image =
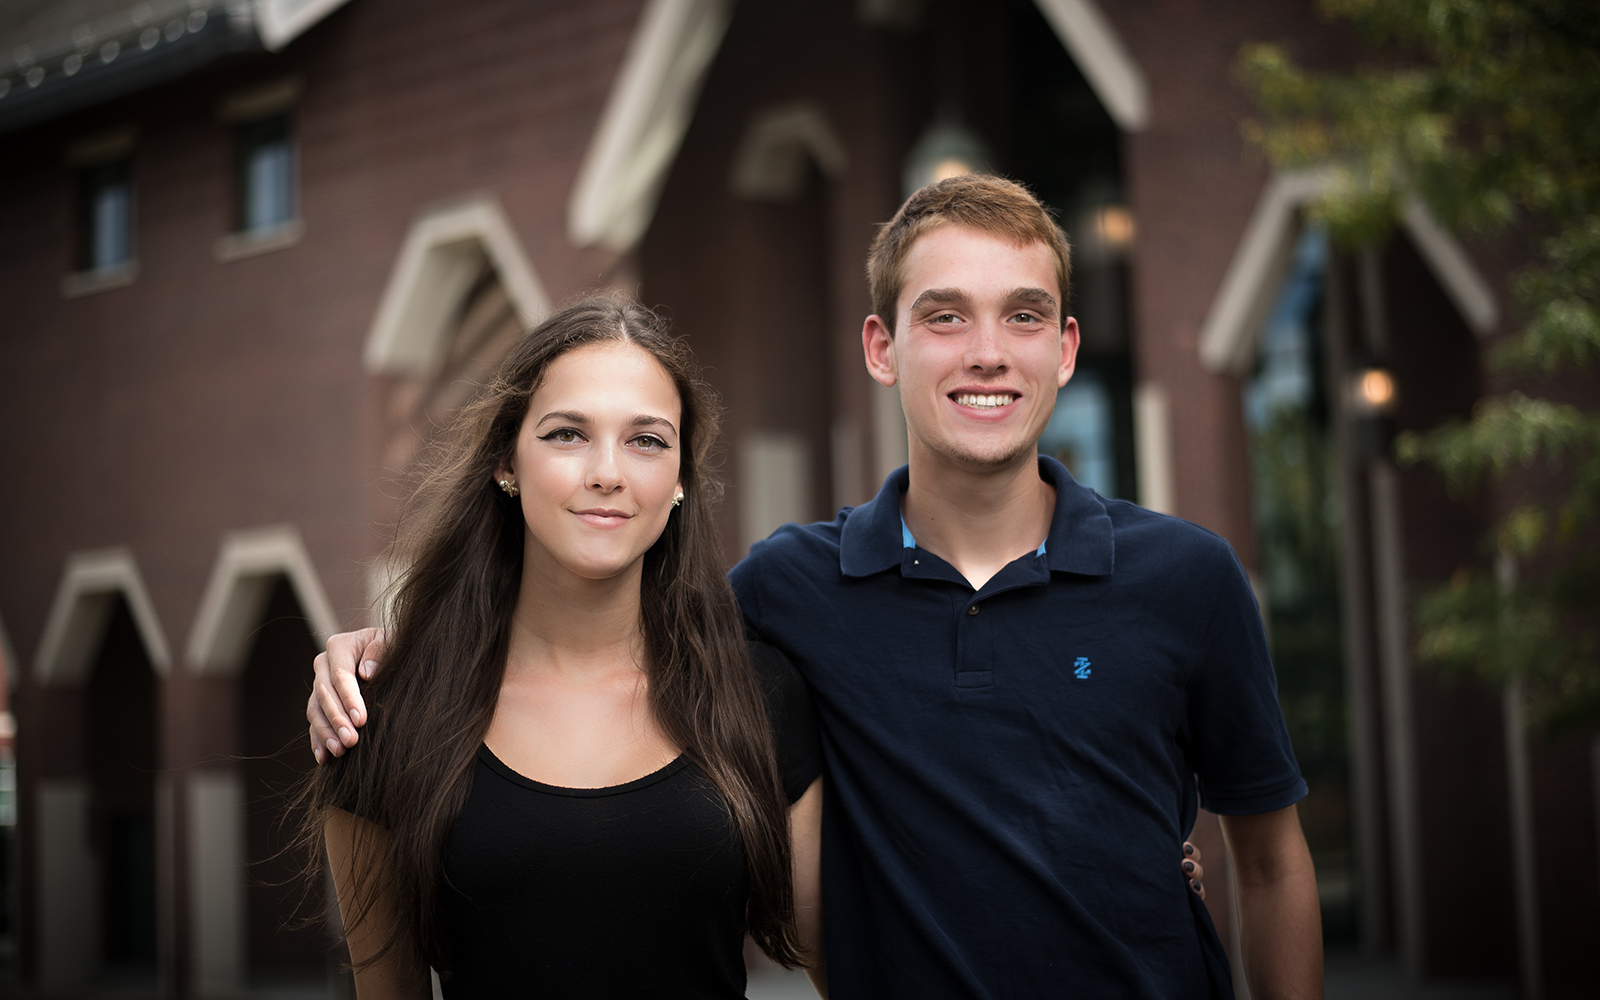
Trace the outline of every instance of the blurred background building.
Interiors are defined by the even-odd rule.
[[[307,765],[303,711],[311,658],[327,633],[368,623],[408,463],[525,325],[562,300],[598,286],[624,287],[669,310],[727,404],[722,527],[729,563],[782,522],[818,519],[869,497],[907,448],[897,396],[864,375],[860,352],[866,246],[909,189],[949,173],[988,168],[1025,182],[1056,210],[1077,248],[1073,310],[1084,330],[1082,359],[1041,444],[1096,490],[1196,521],[1226,536],[1252,571],[1272,641],[1285,713],[1312,792],[1300,811],[1316,859],[1329,948],[1393,964],[1399,982],[1471,981],[1500,995],[1593,996],[1589,956],[1600,937],[1600,743],[1529,741],[1500,692],[1413,668],[1407,595],[1475,560],[1496,499],[1455,503],[1430,471],[1397,469],[1387,457],[1390,435],[1466,414],[1483,390],[1485,348],[1505,333],[1506,260],[1492,246],[1467,249],[1419,209],[1381,252],[1345,255],[1302,221],[1321,174],[1274,174],[1239,133],[1252,106],[1230,71],[1243,41],[1285,41],[1313,66],[1351,66],[1361,50],[1305,3],[1057,0],[473,0],[17,0],[0,8],[0,421],[0,647],[16,723],[0,732],[1,952],[14,988],[51,993],[138,990],[196,998],[325,990],[335,982],[324,930],[286,925],[296,897],[277,824],[281,791]],[[1216,820],[1201,816],[1211,910],[1237,958],[1230,875]]]

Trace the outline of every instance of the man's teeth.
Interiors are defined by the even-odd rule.
[[[1011,394],[981,394],[961,393],[954,396],[958,405],[976,408],[995,408],[1008,405],[1014,401],[1016,397]]]

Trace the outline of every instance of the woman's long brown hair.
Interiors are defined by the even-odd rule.
[[[394,930],[379,953],[445,969],[435,913],[446,843],[469,792],[479,746],[489,727],[502,683],[522,568],[524,527],[520,504],[496,487],[493,473],[512,453],[532,396],[555,358],[589,344],[624,340],[649,352],[672,378],[682,403],[680,469],[684,500],[644,559],[640,604],[650,706],[659,725],[716,784],[742,840],[748,871],[747,931],[769,956],[788,967],[802,962],[795,930],[787,817],[768,720],[749,657],[734,595],[724,574],[711,510],[722,489],[707,463],[720,423],[717,403],[684,344],[655,312],[622,297],[598,296],[578,301],[548,318],[514,347],[478,398],[459,414],[402,516],[396,554],[405,568],[392,605],[388,650],[381,671],[363,692],[371,712],[359,743],[340,759],[315,769],[300,789],[301,834],[311,886],[322,884],[326,811],[341,807],[386,829],[388,841],[357,841],[356,883],[343,901],[346,930],[369,918],[381,893],[397,910]]]

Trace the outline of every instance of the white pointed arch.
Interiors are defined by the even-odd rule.
[[[47,618],[34,663],[35,680],[42,685],[77,686],[86,681],[118,599],[126,600],[144,649],[157,674],[164,676],[170,671],[171,660],[169,648],[133,555],[126,547],[75,552],[67,557],[65,569]]]
[[[1254,361],[1260,330],[1287,268],[1292,248],[1302,226],[1302,208],[1327,190],[1333,175],[1328,169],[1276,173],[1264,188],[1202,327],[1199,340],[1201,362],[1211,371],[1242,374]],[[1476,337],[1485,337],[1498,325],[1499,313],[1494,293],[1458,243],[1433,217],[1419,200],[1413,198],[1405,205],[1400,224],[1454,306]]]
[[[453,319],[486,265],[493,268],[522,323],[530,326],[549,312],[549,300],[544,288],[497,200],[488,196],[474,196],[425,210],[411,225],[394,265],[367,338],[363,361],[370,372],[421,377],[432,376],[448,352]]]
[[[193,673],[204,676],[238,676],[249,653],[251,635],[259,626],[278,576],[286,577],[307,620],[308,629],[319,641],[339,630],[339,622],[297,529],[284,525],[232,532],[225,535],[187,643],[185,658]]]
[[[568,205],[568,236],[574,245],[624,252],[635,246],[650,224],[667,174],[686,134],[705,76],[720,47],[732,15],[732,0],[647,0],[576,179]],[[1042,13],[1117,125],[1125,131],[1143,131],[1150,119],[1149,86],[1142,71],[1094,0],[1035,0]]]
[[[791,201],[800,194],[804,186],[808,161],[815,162],[825,177],[837,180],[848,168],[848,156],[845,147],[824,110],[812,100],[802,100],[761,108],[750,117],[736,154],[729,180],[730,189],[736,196],[755,200],[777,202]]]
[[[636,244],[648,227],[668,171],[679,150],[707,72],[721,44],[733,11],[731,0],[647,0],[573,188],[568,207],[568,233],[573,244],[624,251]]]
[[[1123,131],[1140,132],[1148,126],[1150,118],[1149,88],[1142,70],[1123,44],[1115,29],[1092,0],[1036,0],[1036,4],[1111,117]]]

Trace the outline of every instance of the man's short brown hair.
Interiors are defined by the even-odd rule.
[[[1048,211],[1026,187],[1012,181],[989,174],[969,173],[928,185],[913,193],[890,221],[882,226],[869,251],[867,273],[874,312],[883,319],[892,337],[895,333],[897,301],[905,283],[904,262],[917,238],[945,225],[958,225],[989,233],[1022,246],[1037,242],[1045,244],[1055,258],[1060,301],[1060,322],[1064,327],[1070,293],[1071,255],[1067,238]]]

